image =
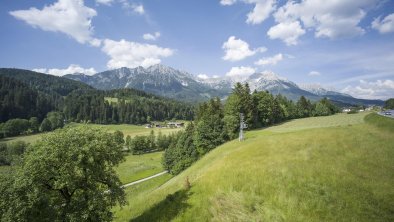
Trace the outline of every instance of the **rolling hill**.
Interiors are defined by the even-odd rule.
[[[129,205],[121,209],[115,208],[116,221],[324,221],[391,221],[394,216],[393,210],[394,192],[392,185],[394,181],[394,140],[392,136],[394,121],[388,122],[375,114],[360,113],[352,115],[342,114],[325,117],[318,117],[295,120],[265,129],[247,132],[245,141],[241,142],[234,140],[216,148],[175,178],[158,178],[138,187],[126,189]],[[191,190],[184,189],[184,184],[187,177],[191,183]],[[384,127],[380,126],[382,121],[385,121]]]

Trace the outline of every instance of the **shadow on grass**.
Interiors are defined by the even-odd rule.
[[[170,221],[174,218],[180,213],[185,210],[190,206],[187,202],[188,197],[191,195],[190,191],[187,191],[183,189],[172,194],[167,196],[165,199],[158,203],[138,217],[130,220],[130,222],[147,222],[145,221],[154,222],[159,222]]]

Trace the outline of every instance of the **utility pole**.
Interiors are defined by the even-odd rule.
[[[242,113],[240,113],[240,128],[239,137],[239,141],[243,141],[244,140],[244,136],[243,129],[246,129],[248,127],[246,123],[244,123],[244,114]]]

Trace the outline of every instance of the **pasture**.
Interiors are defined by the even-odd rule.
[[[153,152],[155,153],[150,153],[139,155],[132,155],[130,154],[126,156],[126,160],[119,165],[116,170],[121,180],[122,184],[130,183],[131,182],[148,177],[161,172],[164,171],[161,162],[163,152]]]
[[[216,148],[179,175],[174,177],[167,182],[141,195],[134,193],[127,188],[128,207],[114,209],[117,221],[392,221],[394,217],[394,133],[387,128],[394,128],[394,122],[378,118],[373,114],[362,113],[353,115],[341,114],[333,116],[303,119],[292,121],[266,129],[247,132],[245,141],[241,142],[234,140]],[[191,190],[185,190],[183,185],[187,176],[192,184]],[[383,121],[385,127],[380,126]]]
[[[114,125],[92,124],[88,124],[89,126],[94,127],[102,128],[109,131],[110,132],[114,132],[118,130],[123,132],[125,137],[129,135],[132,137],[139,135],[149,135],[152,129],[155,132],[157,136],[158,132],[162,132],[162,134],[169,135],[167,134],[175,133],[183,129],[181,128],[147,128],[146,129],[144,125],[138,125],[124,124]],[[0,143],[7,142],[19,141],[23,141],[29,143],[33,143],[39,139],[44,133],[37,133],[39,134],[28,135],[24,135],[13,137],[11,137],[0,139]],[[85,125],[84,124],[80,123],[71,123],[67,125],[70,127]]]

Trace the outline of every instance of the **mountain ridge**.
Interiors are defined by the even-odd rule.
[[[271,71],[266,71],[245,76],[230,76],[211,78],[200,78],[185,71],[182,71],[160,64],[145,68],[140,66],[135,68],[130,68],[124,67],[97,73],[91,76],[80,74],[68,74],[63,77],[83,82],[95,88],[104,90],[124,88],[134,88],[158,95],[189,102],[203,101],[215,97],[219,97],[225,99],[232,90],[233,85],[237,82],[248,83],[252,92],[255,90],[260,91],[264,90],[276,95],[280,94],[292,100],[298,100],[300,96],[304,96],[312,101],[316,101],[326,97],[334,101],[338,101],[342,106],[351,105],[382,105],[384,101],[378,100],[374,100],[358,99],[346,94],[322,88],[318,91],[304,88],[289,80],[276,74]]]

